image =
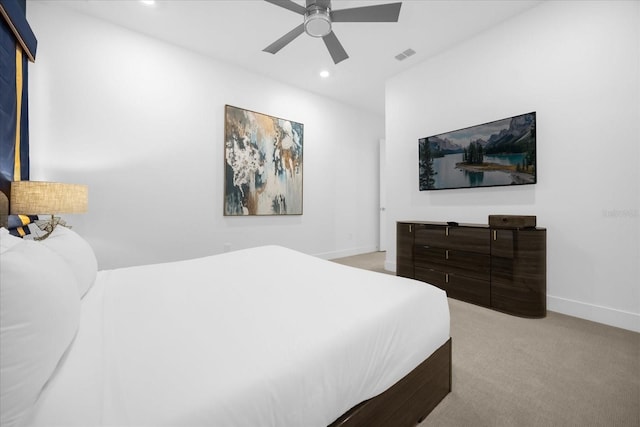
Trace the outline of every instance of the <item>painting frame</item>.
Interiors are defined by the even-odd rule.
[[[266,216],[303,215],[303,173],[304,125],[298,122],[226,104],[224,111],[224,191],[223,216]]]
[[[444,190],[449,189],[528,185],[537,183],[536,132],[537,120],[536,111],[517,115],[418,139],[418,183],[420,191]]]

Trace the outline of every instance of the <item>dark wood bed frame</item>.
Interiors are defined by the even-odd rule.
[[[412,371],[383,393],[356,406],[332,423],[329,427],[408,427],[417,425],[424,420],[427,416],[451,390],[451,360],[452,340],[450,339]]]

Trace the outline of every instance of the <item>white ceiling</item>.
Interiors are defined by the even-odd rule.
[[[540,3],[542,0],[403,0],[398,23],[334,23],[333,29],[350,57],[335,66],[322,40],[303,34],[275,55],[261,51],[268,45],[302,22],[303,16],[261,0],[159,0],[155,6],[149,7],[136,0],[44,0],[55,7],[66,7],[154,37],[292,85],[312,91],[379,114],[384,114],[384,83],[390,77]],[[395,0],[375,1],[333,0],[332,5],[334,10],[391,2]],[[416,54],[401,62],[393,57],[409,48],[416,50]],[[326,68],[332,75],[326,79],[321,79],[318,72]],[[303,6],[305,0],[296,0]]]

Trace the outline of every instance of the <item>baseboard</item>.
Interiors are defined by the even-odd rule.
[[[315,256],[320,258],[329,260],[334,259],[347,257],[351,256],[364,254],[378,251],[378,246],[364,246],[360,247],[352,248],[336,251],[315,254]]]
[[[385,260],[384,267],[384,269],[391,272],[395,272],[397,271],[395,262],[390,262]]]
[[[610,308],[586,303],[578,301],[547,295],[547,310],[576,317],[636,332],[640,332],[640,314]]]

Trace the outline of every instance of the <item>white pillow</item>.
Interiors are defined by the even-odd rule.
[[[0,229],[0,253],[2,253],[16,244],[22,242],[22,239],[11,234],[6,228],[2,227]]]
[[[80,299],[78,295],[76,278],[68,265],[61,257],[39,242],[24,240],[4,251],[0,257],[0,409],[0,426],[15,426],[33,407],[43,387],[51,376],[60,360],[72,341],[78,329],[80,316]]]
[[[83,297],[93,284],[96,278],[97,272],[97,260],[94,252],[89,243],[76,233],[70,229],[62,226],[57,226],[51,235],[40,242],[58,254],[66,261],[77,278],[79,296]]]

